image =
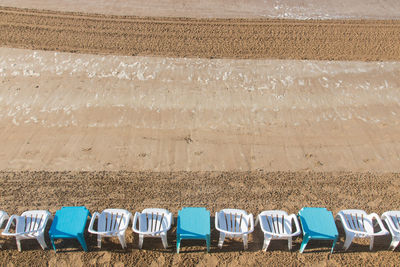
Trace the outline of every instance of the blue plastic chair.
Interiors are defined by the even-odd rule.
[[[304,253],[303,252],[307,244],[311,239],[318,240],[332,240],[333,244],[331,250],[332,254],[336,243],[338,239],[338,233],[332,212],[325,208],[305,207],[300,210],[298,214],[300,219],[303,232],[303,239],[302,243],[300,247],[300,253]]]
[[[89,211],[84,205],[79,207],[64,207],[57,211],[54,217],[54,219],[49,232],[50,239],[54,250],[56,251],[56,248],[54,242],[55,239],[77,239],[80,243],[84,251],[88,251],[84,237],[84,233],[88,217],[92,217]]]
[[[179,253],[181,241],[183,239],[205,239],[207,246],[207,253],[210,249],[210,212],[206,208],[202,207],[186,207],[178,212],[177,227],[177,253]]]

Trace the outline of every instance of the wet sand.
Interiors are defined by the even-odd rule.
[[[84,170],[177,171],[290,170],[399,172],[400,168],[400,89],[400,64],[396,62],[342,62],[320,61],[199,59],[109,56],[61,53],[0,48],[0,74],[2,90],[0,94],[0,147],[0,168],[8,170]]]
[[[133,213],[148,207],[157,207],[166,208],[173,212],[176,220],[177,212],[183,206],[203,206],[210,210],[212,215],[220,209],[230,207],[241,208],[256,215],[266,209],[283,209],[290,213],[296,213],[304,206],[325,206],[335,214],[341,209],[356,207],[380,214],[387,210],[398,208],[400,179],[399,174],[290,172],[173,172],[169,173],[129,172],[0,172],[1,193],[0,206],[10,213],[19,213],[29,209],[48,209],[53,213],[62,206],[71,205],[84,205],[92,212],[111,207],[128,209]],[[278,265],[295,264],[340,266],[345,265],[396,265],[398,261],[398,252],[386,251],[390,241],[389,237],[376,238],[373,252],[369,252],[369,244],[364,240],[356,240],[347,253],[342,250],[344,235],[338,223],[341,238],[333,255],[329,254],[330,242],[312,242],[303,255],[298,252],[302,238],[295,238],[293,252],[287,251],[287,242],[273,241],[268,252],[261,251],[263,236],[258,226],[249,239],[249,251],[243,251],[241,240],[228,240],[220,251],[217,247],[218,234],[212,225],[212,240],[211,253],[207,254],[203,242],[185,241],[179,255],[175,253],[175,227],[168,233],[169,249],[163,249],[160,241],[156,239],[145,239],[143,251],[137,248],[138,238],[130,229],[127,233],[127,249],[123,252],[117,239],[110,239],[104,242],[101,251],[96,246],[96,237],[87,233],[86,238],[90,252],[86,253],[81,251],[77,242],[66,242],[57,245],[66,247],[62,251],[75,251],[68,253],[55,253],[50,250],[43,251],[36,241],[22,241],[23,252],[16,251],[15,239],[7,238],[0,252],[1,260],[20,266],[30,262],[39,265],[61,266],[71,264],[82,266],[103,264],[151,266],[170,265],[185,265],[216,266],[220,264],[239,265]]]

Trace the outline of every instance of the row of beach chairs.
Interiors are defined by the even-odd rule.
[[[255,225],[259,224],[264,235],[263,251],[267,250],[271,240],[281,239],[288,240],[288,249],[292,250],[292,238],[296,237],[303,233],[303,239],[299,252],[303,252],[309,240],[329,240],[333,242],[331,253],[332,253],[339,236],[335,221],[341,221],[345,234],[344,250],[348,249],[354,238],[370,238],[370,250],[373,250],[374,237],[390,234],[383,224],[383,220],[392,236],[392,240],[389,249],[394,250],[400,242],[400,211],[387,211],[380,217],[374,213],[368,214],[362,210],[341,210],[334,219],[332,212],[324,208],[304,207],[296,214],[289,214],[281,210],[271,210],[261,212],[254,221],[253,215],[239,209],[224,209],[215,213],[215,229],[220,233],[217,247],[222,248],[225,238],[242,238],[245,250],[248,245],[248,235],[252,233]],[[92,215],[84,206],[80,207],[64,207],[57,211],[53,217],[49,211],[41,210],[33,210],[9,217],[6,212],[0,210],[0,227],[7,221],[5,228],[1,235],[15,237],[18,249],[21,252],[21,240],[28,239],[37,239],[43,250],[47,248],[44,236],[46,226],[49,219],[53,219],[49,232],[49,236],[54,250],[56,251],[54,240],[59,239],[74,238],[79,241],[83,249],[87,251],[84,235],[88,218],[91,218],[88,229],[89,233],[97,235],[98,247],[101,248],[101,241],[103,237],[117,237],[121,244],[122,248],[126,248],[125,233],[132,220],[132,230],[139,235],[139,248],[142,249],[144,237],[160,237],[164,248],[168,248],[167,233],[174,223],[174,218],[172,213],[165,209],[151,208],[138,212],[133,215],[125,209],[106,209],[100,213],[96,212]],[[207,249],[210,250],[210,212],[205,208],[187,207],[180,210],[177,217],[177,250],[179,254],[181,239],[206,239]]]

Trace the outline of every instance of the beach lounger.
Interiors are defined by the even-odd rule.
[[[100,213],[96,212],[93,214],[89,225],[88,232],[92,233],[97,235],[97,239],[98,247],[101,248],[101,241],[102,237],[118,237],[119,240],[123,249],[126,248],[125,233],[132,217],[132,215],[129,211],[122,209],[106,209]],[[97,225],[97,230],[94,230],[94,223],[97,217],[98,220]]]
[[[151,208],[142,210],[144,211],[140,212],[136,212],[134,216],[132,228],[135,233],[139,234],[139,249],[141,249],[143,245],[143,241],[144,237],[154,237],[161,238],[164,248],[168,247],[167,237],[167,233],[170,229],[173,224],[173,217],[172,213],[165,209]]]
[[[394,250],[396,249],[400,242],[400,211],[386,211],[388,212],[383,213],[381,218],[385,221],[387,225],[392,236],[392,241],[390,245],[389,249]]]
[[[219,241],[217,246],[221,249],[223,245],[224,241],[226,237],[234,238],[235,237],[239,237],[243,239],[244,249],[246,250],[248,247],[248,234],[252,233],[254,229],[254,220],[252,214],[247,214],[247,212],[243,210],[237,209],[224,209],[215,213],[215,227],[220,233]]]
[[[43,249],[47,248],[44,238],[44,234],[45,228],[49,218],[52,218],[51,213],[45,210],[34,210],[30,211],[26,211],[20,216],[16,215],[12,215],[8,221],[5,229],[2,233],[2,235],[7,236],[15,236],[18,250],[21,251],[21,245],[20,241],[26,239],[36,239]],[[15,220],[15,232],[11,232],[11,227]]]
[[[351,209],[347,210],[343,210],[338,213],[335,220],[340,220],[343,226],[346,236],[344,245],[343,249],[347,250],[351,244],[354,238],[370,238],[370,250],[373,250],[374,236],[380,236],[388,234],[388,232],[385,228],[379,216],[374,213],[368,214],[362,210]],[[373,220],[375,219],[380,228],[380,231],[376,233],[374,231],[374,225]]]
[[[267,250],[271,240],[288,240],[288,249],[291,250],[292,248],[292,238],[301,234],[301,231],[299,223],[295,214],[288,215],[285,211],[279,210],[262,211],[258,216],[255,224],[260,223],[260,227],[264,234],[264,238],[263,249],[265,251]],[[295,225],[295,232],[292,228],[292,223],[296,224]]]

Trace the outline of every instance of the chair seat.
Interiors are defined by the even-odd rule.
[[[243,210],[237,209],[224,209],[215,213],[215,227],[220,233],[220,237],[218,245],[221,249],[224,242],[225,237],[240,237],[243,239],[244,249],[247,249],[248,245],[248,240],[247,235],[253,232],[254,228],[254,220],[252,214],[247,214],[247,212]]]
[[[169,211],[165,209],[153,208],[148,208],[150,209],[145,209],[141,212],[136,212],[133,221],[132,230],[138,234],[139,234],[139,248],[141,249],[143,245],[143,238],[148,237],[161,238],[165,249],[168,245],[167,240],[167,231],[169,231],[173,222],[173,215]]]

